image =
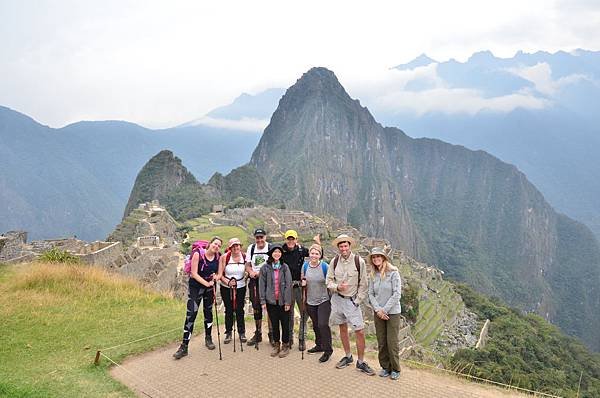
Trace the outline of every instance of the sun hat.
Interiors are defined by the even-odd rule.
[[[294,237],[292,238],[296,239],[298,238],[298,233],[294,230],[290,229],[285,232],[284,237],[286,240],[290,237]]]
[[[373,265],[372,261],[372,257],[377,255],[380,256],[384,257],[384,258],[388,263],[390,260],[388,256],[383,249],[383,248],[378,247],[374,247],[368,255],[367,260],[370,265]]]
[[[233,246],[237,244],[241,246],[241,241],[237,238],[231,238],[228,242],[228,247],[229,249]]]
[[[335,238],[332,242],[332,246],[336,248],[337,248],[339,244],[343,242],[347,242],[350,243],[350,246],[353,247],[357,244],[356,243],[355,239],[350,236],[346,234],[342,234]]]
[[[317,250],[320,254],[322,257],[323,253],[323,247],[322,249],[321,245],[314,243],[316,244],[312,244],[309,249],[309,252],[314,249],[315,250]]]

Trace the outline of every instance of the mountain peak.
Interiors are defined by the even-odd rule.
[[[401,64],[396,66],[395,69],[402,70],[411,70],[416,68],[419,67],[430,65],[432,63],[437,63],[437,61],[431,58],[424,53],[423,53],[411,61],[405,64]]]
[[[313,67],[302,75],[293,86],[288,89],[289,94],[297,93],[299,91],[306,92],[306,94],[314,94],[317,92],[345,93],[346,92],[334,73],[330,70],[324,67]]]

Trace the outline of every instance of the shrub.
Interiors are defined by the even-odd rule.
[[[42,261],[56,263],[77,263],[81,260],[78,257],[66,251],[60,250],[54,247],[53,249],[46,251],[39,257],[39,261]]]

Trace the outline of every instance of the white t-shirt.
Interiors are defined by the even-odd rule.
[[[237,280],[237,288],[244,287],[246,283],[244,278],[245,270],[245,262],[243,262],[243,258],[241,263],[236,262],[233,258],[233,256],[231,256],[228,263],[226,264],[224,272],[224,276],[229,279],[234,278]]]
[[[261,268],[266,262],[268,258],[268,254],[269,246],[268,242],[265,242],[265,246],[261,249],[260,249],[253,244],[248,246],[246,254],[246,259],[252,264],[252,268],[254,272],[259,272]],[[253,245],[255,246],[254,252],[251,257],[251,250]]]

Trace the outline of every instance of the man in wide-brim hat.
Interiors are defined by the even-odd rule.
[[[351,251],[352,247],[357,245],[355,239],[346,234],[341,234],[333,240],[332,244],[339,252],[332,261],[327,273],[327,287],[334,292],[331,298],[331,306],[330,325],[338,325],[342,344],[346,355],[336,364],[336,368],[341,369],[346,367],[353,363],[348,328],[349,323],[355,333],[358,357],[356,368],[369,375],[376,374],[364,360],[365,343],[364,322],[360,304],[367,299],[368,287],[365,261],[358,255]]]

